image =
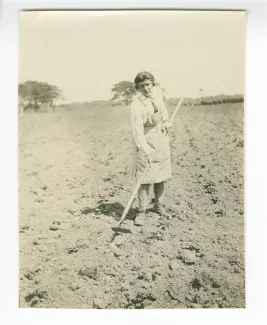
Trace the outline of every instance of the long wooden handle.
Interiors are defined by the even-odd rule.
[[[118,221],[118,226],[122,225],[121,224],[124,220],[129,211],[134,200],[140,187],[147,172],[150,166],[150,165],[148,162],[143,173],[141,177],[137,183],[133,192],[124,210],[121,218],[119,222]],[[157,146],[152,155],[151,159],[152,163],[159,148],[164,137],[167,133],[168,132],[164,131],[160,140]],[[180,107],[184,99],[185,98],[181,98],[178,103],[171,117],[170,122],[172,122]]]
[[[184,99],[185,98],[181,98],[178,103],[171,117],[170,122],[172,122],[178,111]]]

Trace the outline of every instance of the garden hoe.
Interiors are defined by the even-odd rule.
[[[133,192],[124,210],[121,218],[118,223],[116,227],[112,227],[112,230],[116,233],[131,233],[131,231],[127,229],[123,228],[120,227],[123,222],[125,219],[134,201],[139,189],[146,174],[150,166],[150,163],[148,162],[142,176],[137,183]],[[164,137],[167,133],[167,131],[164,131],[158,145],[154,151],[152,155],[151,159],[152,163],[161,144]],[[181,98],[172,115],[170,121],[171,122],[173,121],[183,101],[183,98]]]

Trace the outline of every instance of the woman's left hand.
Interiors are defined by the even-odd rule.
[[[161,126],[162,132],[166,131],[168,133],[170,128],[172,127],[172,123],[169,121],[166,121],[162,122],[162,128]]]

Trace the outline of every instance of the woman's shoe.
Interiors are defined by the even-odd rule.
[[[159,215],[163,217],[167,217],[169,216],[167,212],[161,203],[156,203],[154,206],[154,208],[155,212],[159,214]]]

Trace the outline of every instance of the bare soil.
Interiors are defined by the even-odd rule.
[[[59,308],[98,308],[102,309],[121,308],[131,309],[156,308],[245,308],[244,233],[243,186],[243,104],[225,105],[182,107],[177,116],[170,135],[171,141],[173,177],[167,184],[165,204],[171,218],[162,218],[151,210],[147,214],[147,220],[143,227],[134,226],[136,201],[122,226],[132,232],[114,233],[113,229],[120,217],[136,183],[131,177],[132,148],[131,143],[129,108],[125,107],[78,109],[58,112],[27,114],[19,119],[19,206],[20,268],[20,307]]]

